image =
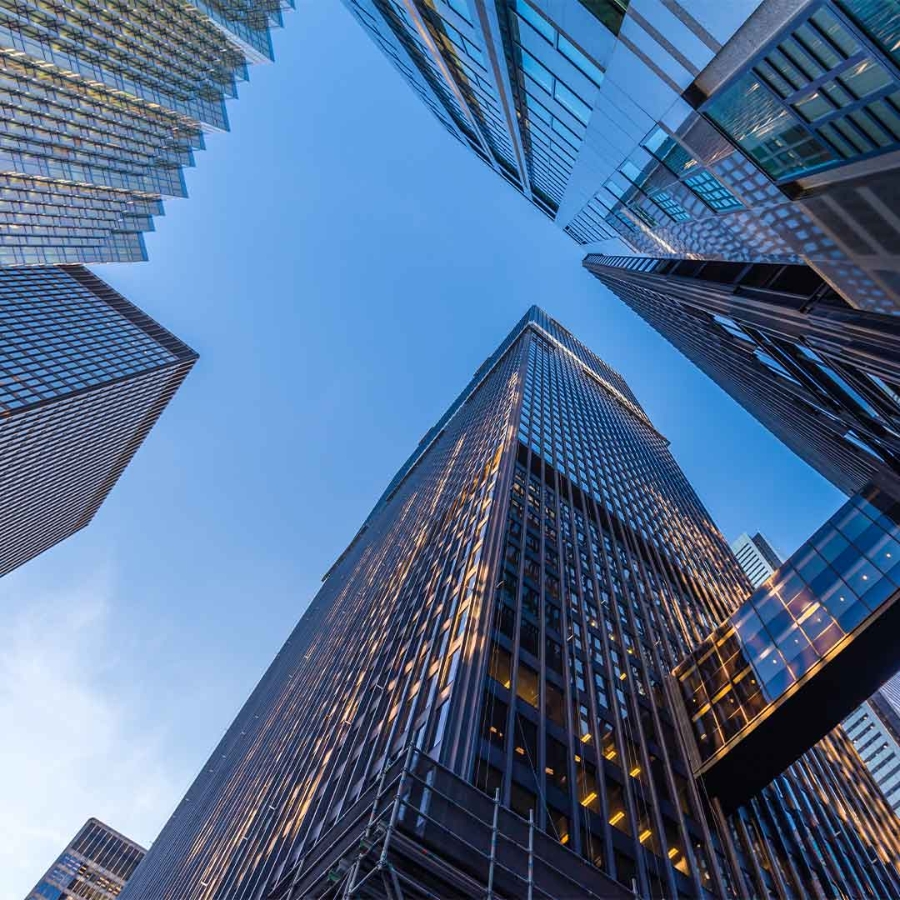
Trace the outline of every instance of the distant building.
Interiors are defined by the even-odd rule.
[[[758,586],[764,581],[781,565],[782,561],[766,539],[761,533],[757,532],[752,538],[744,532],[732,543],[731,547],[739,563],[754,587]]]
[[[609,254],[621,254],[623,243],[640,255],[810,266],[851,305],[879,313],[900,313],[900,221],[900,169],[900,3],[896,0],[723,0],[664,0],[343,0],[352,13],[447,130],[574,239]]]
[[[128,900],[301,900],[316,897],[648,898],[831,897],[900,897],[900,826],[838,728],[729,816],[694,781],[668,680],[675,664],[747,595],[749,585],[720,533],[626,381],[546,313],[534,306],[513,328],[397,473],[185,795],[122,896]],[[710,650],[711,678],[721,674],[725,645]]]
[[[843,726],[869,771],[895,813],[900,814],[900,716],[879,692],[844,721]]]
[[[0,544],[0,576],[8,572],[87,525],[198,358],[194,351],[83,267],[0,268]]]
[[[96,819],[90,818],[32,891],[27,895],[26,900],[107,900],[118,895],[146,853],[145,849]]]
[[[0,65],[4,124],[0,144],[0,265],[18,265],[131,261],[145,258],[143,233],[153,229],[153,216],[162,212],[161,199],[186,196],[183,168],[193,164],[193,152],[204,147],[204,133],[228,130],[225,100],[236,96],[236,84],[246,78],[248,64],[272,58],[269,29],[280,22],[281,8],[292,5],[294,0],[244,0],[240,2],[159,0],[153,2],[43,3],[0,0]]]

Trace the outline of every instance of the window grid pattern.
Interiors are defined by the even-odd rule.
[[[0,359],[0,416],[17,409],[149,370],[177,361],[177,356],[96,294],[72,278],[53,270],[35,268],[5,271],[0,292],[0,332],[3,336]]]
[[[79,267],[0,270],[0,445],[0,459],[6,487],[0,514],[0,575],[5,574],[88,523],[197,359],[192,350],[86,270]]]
[[[849,308],[809,267],[772,264],[589,255],[583,265],[795,452],[848,495],[882,476],[891,481],[900,475],[900,405],[893,397],[900,382],[895,341],[884,342],[882,324],[871,312]],[[846,339],[838,346],[832,338],[838,326]]]
[[[97,820],[91,819],[82,828],[38,884],[28,895],[26,900],[106,900],[110,897],[117,897],[147,851]]]
[[[777,182],[782,182],[896,149],[900,142],[900,71],[890,54],[900,39],[900,5],[894,0],[887,0],[878,11],[864,0],[845,0],[839,3],[821,2],[790,24],[788,31],[753,61],[752,68],[715,96],[702,110]],[[844,17],[845,12],[865,26],[869,24],[884,43],[881,48],[865,39]]]
[[[526,135],[534,185],[551,198],[555,207],[560,203],[581,145],[603,75],[601,67],[582,51],[548,19],[526,0],[513,0],[508,7],[522,101],[520,108],[527,126]]]
[[[802,678],[817,668],[828,653],[900,591],[900,511],[884,511],[885,496],[874,490],[855,496],[805,544],[724,623],[718,627],[675,669],[694,729],[703,761],[711,758],[732,740],[739,740],[743,731]]]
[[[5,120],[0,145],[0,230],[0,265],[127,261],[146,257],[141,233],[152,228],[150,216],[159,211],[160,198],[185,196],[183,168],[193,164],[193,151],[203,147],[203,130],[227,130],[225,99],[236,96],[236,82],[246,79],[248,63],[271,57],[270,27],[280,24],[281,11],[290,0],[249,0],[240,3],[204,2],[186,4],[169,0],[152,5],[90,2],[63,4],[7,0],[0,3],[0,116]],[[33,194],[40,193],[40,204],[35,206]]]
[[[347,551],[330,571],[323,587],[159,837],[123,897],[192,900],[227,885],[234,900],[258,896],[342,830],[346,810],[410,744],[459,774],[518,814],[531,810],[540,828],[568,851],[647,897],[732,897],[738,889],[757,896],[784,888],[788,896],[813,896],[815,879],[840,885],[848,895],[877,898],[896,890],[889,866],[868,863],[880,839],[871,810],[856,807],[835,770],[845,762],[839,735],[812,752],[757,803],[723,822],[712,815],[688,776],[662,680],[673,664],[747,589],[742,573],[624,382],[556,323],[535,308],[523,319],[403,467]],[[658,518],[684,519],[684,534],[706,533],[686,559],[664,554],[640,531],[633,502],[601,503],[577,483],[579,469],[597,472],[606,453],[622,456],[616,474],[666,498]],[[564,430],[583,431],[571,479],[544,458],[543,419],[564,409]],[[588,420],[604,414],[610,435],[591,440],[578,417]],[[529,444],[517,437],[530,382]],[[639,462],[655,472],[648,483],[629,470]],[[530,441],[540,409],[541,454]],[[803,808],[809,816],[793,821],[788,808]],[[823,784],[839,802],[825,804]]]

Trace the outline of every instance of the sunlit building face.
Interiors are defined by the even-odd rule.
[[[448,884],[504,885],[509,896],[525,896],[530,871],[534,888],[552,896],[654,897],[813,896],[826,883],[849,896],[879,898],[898,892],[898,835],[887,807],[840,732],[831,735],[753,800],[726,818],[693,780],[667,679],[673,667],[748,595],[749,584],[669,450],[623,379],[543,311],[532,307],[398,472],[160,835],[124,894],[125,898],[308,897],[330,884],[352,892],[398,877],[406,888],[447,896]]]

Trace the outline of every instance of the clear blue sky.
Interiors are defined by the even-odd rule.
[[[187,177],[191,199],[171,202],[148,242],[150,263],[97,269],[99,274],[198,350],[201,360],[89,529],[0,581],[0,719],[6,727],[0,747],[0,845],[5,855],[0,900],[20,900],[82,822],[93,814],[144,843],[151,841],[318,587],[319,578],[343,549],[398,466],[529,304],[538,303],[625,375],[729,540],[744,530],[761,529],[782,552],[790,552],[840,504],[840,496],[580,268],[581,249],[443,131],[339,3],[302,3],[276,38],[277,63],[255,69],[230,110],[232,133],[211,138]]]

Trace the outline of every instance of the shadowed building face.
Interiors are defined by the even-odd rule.
[[[0,479],[3,501],[0,505],[0,576],[88,524],[198,357],[191,349],[85,269],[76,267],[0,269]]]

